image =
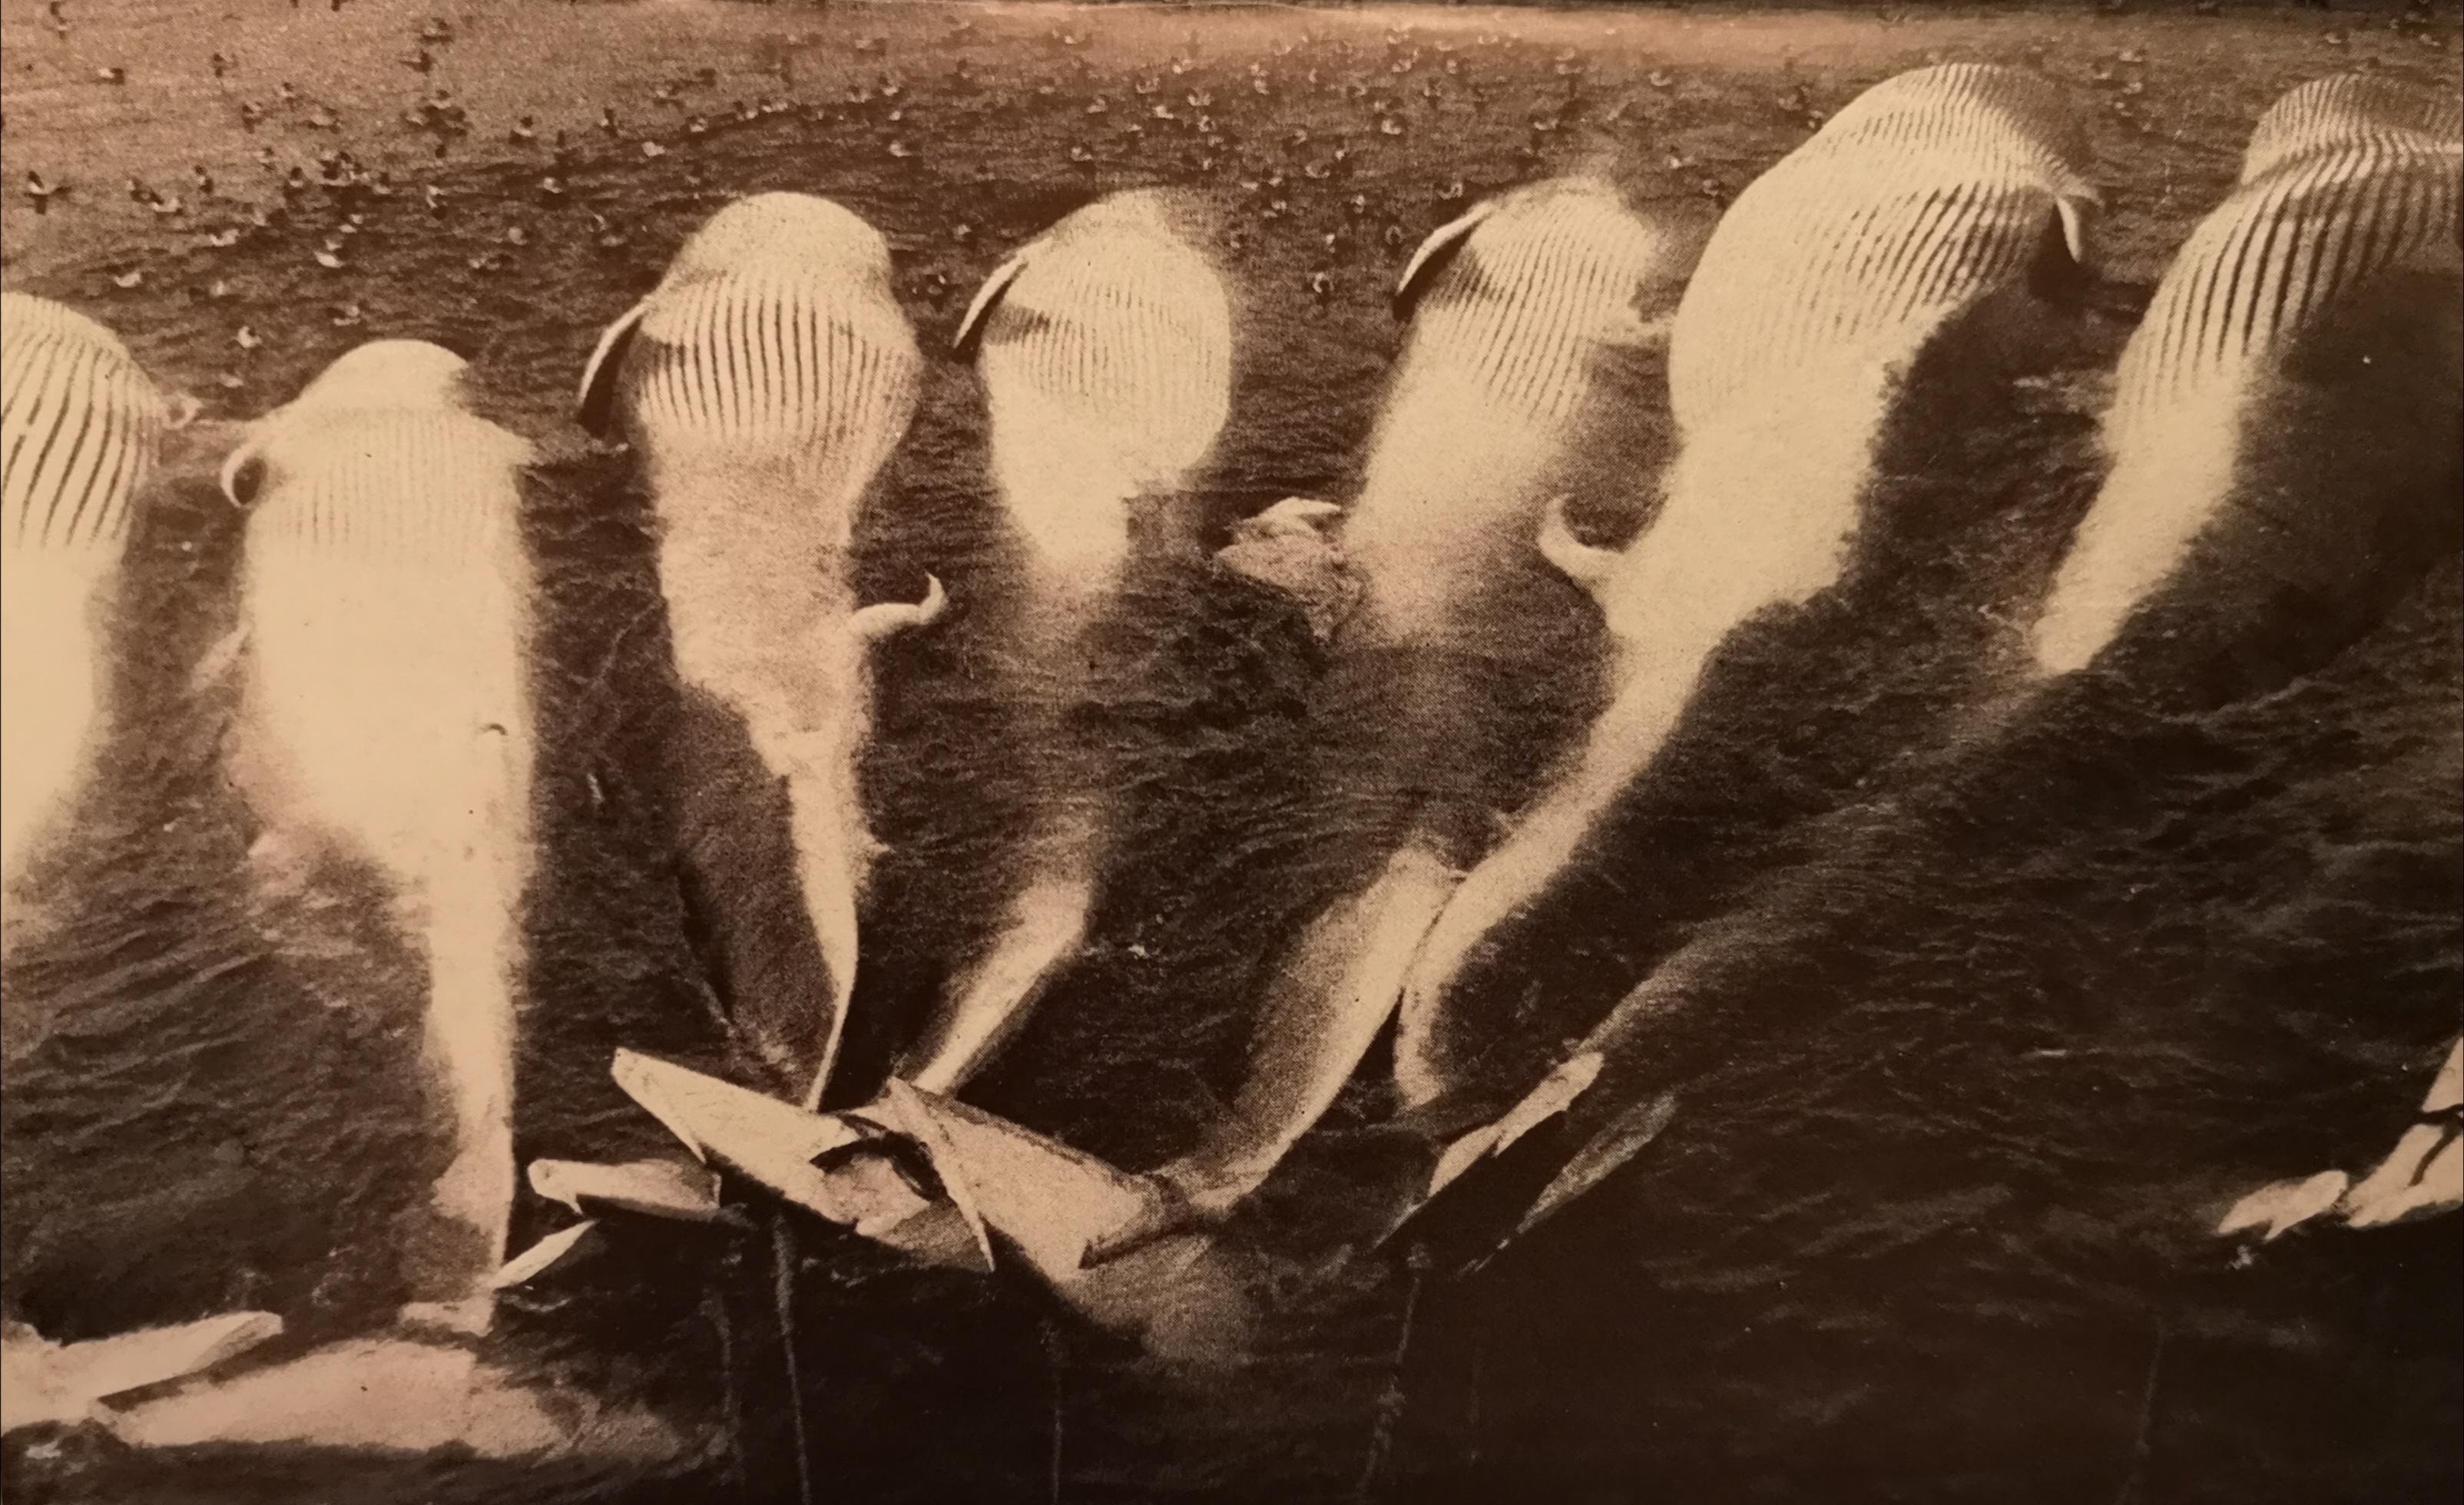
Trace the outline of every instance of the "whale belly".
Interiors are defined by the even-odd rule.
[[[0,574],[0,876],[13,884],[36,840],[51,826],[80,783],[96,748],[105,681],[95,620],[97,598],[109,584],[117,553],[90,563],[47,552],[28,555],[11,552]]]
[[[399,877],[429,878],[438,861],[465,857],[475,844],[521,843],[525,839],[530,738],[522,661],[523,621],[517,588],[492,569],[414,567],[298,552],[260,550],[250,558],[248,605],[251,660],[247,717],[251,740],[268,773],[258,788],[278,809],[352,838]]]

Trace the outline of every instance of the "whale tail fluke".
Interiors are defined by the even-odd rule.
[[[1154,1178],[1133,1175],[1031,1130],[894,1079],[875,1102],[845,1113],[818,1114],[658,1058],[620,1050],[613,1066],[617,1082],[700,1159],[737,1174],[803,1211],[927,1264],[989,1273],[1001,1263],[997,1248],[1011,1249],[1041,1279],[1059,1290],[1072,1283],[1094,1251],[1123,1232],[1184,1220],[1170,1211],[1171,1189]]]
[[[0,1385],[0,1434],[45,1423],[76,1424],[87,1420],[113,1398],[208,1371],[281,1335],[285,1324],[279,1315],[245,1310],[186,1323],[64,1344],[48,1341],[31,1327],[11,1322],[0,1337],[0,1367],[6,1367],[5,1385]]]
[[[527,1183],[534,1193],[587,1218],[598,1208],[672,1220],[708,1223],[722,1218],[717,1174],[696,1159],[660,1158],[610,1164],[542,1158],[529,1163]]]
[[[2262,1242],[2270,1242],[2299,1226],[2333,1210],[2346,1193],[2350,1178],[2342,1170],[2327,1170],[2306,1177],[2272,1183],[2238,1199],[2216,1225],[2219,1235],[2256,1234]]]
[[[2415,1120],[2376,1166],[2357,1178],[2338,1168],[2267,1184],[2238,1198],[2214,1226],[2217,1235],[2251,1237],[2263,1244],[2333,1213],[2347,1228],[2368,1231],[2464,1209],[2464,1129],[2456,1121],[2464,1103],[2464,1039],[2454,1044],[2422,1101]]]
[[[2459,1137],[2459,1109],[2464,1109],[2464,1040],[2459,1040],[2452,1049],[2420,1105],[2417,1121],[2401,1138],[2393,1150],[2345,1192],[2340,1206],[2351,1227],[2382,1227],[2464,1207],[2464,1137]]]
[[[1032,1130],[907,1083],[894,1083],[880,1103],[856,1114],[919,1145],[949,1197],[971,1228],[979,1231],[988,1258],[996,1233],[1048,1285],[1064,1289],[1119,1232],[1169,1220],[1170,1188],[1155,1178],[1133,1175]]]
[[[821,1115],[671,1061],[620,1048],[611,1065],[611,1076],[621,1089],[667,1128],[697,1161],[734,1172],[831,1222],[851,1223],[856,1219],[814,1165],[818,1158],[862,1139],[862,1132],[837,1116]]]

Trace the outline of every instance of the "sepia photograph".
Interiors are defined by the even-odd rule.
[[[0,1495],[32,1505],[2421,1505],[2464,1494],[2464,0],[0,0]]]

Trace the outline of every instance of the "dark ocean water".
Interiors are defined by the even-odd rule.
[[[1617,812],[1616,839],[1471,980],[1505,1080],[1585,1029],[1675,947],[1814,870],[1823,902],[1732,947],[1738,1034],[1690,1040],[1703,1064],[1661,1140],[1544,1232],[1461,1279],[1353,1254],[1393,1162],[1372,1065],[1226,1243],[1246,1314],[1194,1310],[1170,1328],[1211,1353],[1147,1357],[1026,1286],[904,1271],[819,1228],[803,1230],[795,1272],[807,1450],[836,1498],[2431,1501],[2464,1485],[2457,1220],[2378,1235],[2302,1235],[2240,1265],[2204,1232],[2229,1199],[2269,1178],[2365,1164],[2393,1141],[2458,1023],[2464,970],[2464,571],[2448,556],[2365,638],[2311,674],[2219,709],[2167,713],[2075,695],[1952,774],[1917,760],[2008,667],[1999,609],[2037,590],[2098,478],[2089,413],[2145,279],[2119,288],[2053,388],[1902,437],[1849,582],[1730,643],[1648,793]],[[120,643],[121,717],[96,786],[37,875],[43,921],[9,969],[5,1022],[5,1291],[11,1313],[65,1341],[250,1305],[282,1311],[301,1339],[354,1330],[390,1310],[446,1146],[416,1066],[425,980],[370,872],[329,870],[270,894],[248,881],[249,818],[217,772],[218,703],[181,688],[230,619],[237,531],[204,461],[165,484],[136,549]],[[1235,1086],[1260,980],[1312,912],[1375,862],[1386,814],[1330,798],[1328,771],[1382,747],[1378,665],[1329,660],[1290,605],[1186,551],[1157,550],[1101,639],[1110,700],[1078,723],[1112,767],[1119,838],[1089,946],[971,1100],[1134,1167],[1181,1150]],[[662,741],[679,716],[643,507],[623,461],[565,439],[532,489],[527,526],[545,578],[539,831],[516,1132],[520,1155],[618,1160],[670,1144],[606,1078],[618,1044],[728,1070],[726,966],[809,967],[798,936],[777,933],[779,832],[753,830],[715,886],[675,857],[685,797]],[[858,1099],[996,923],[1039,786],[1033,752],[1003,733],[1020,683],[994,641],[1005,577],[972,379],[937,364],[922,416],[876,493],[858,549],[864,599],[913,599],[928,569],[951,585],[952,620],[888,648],[867,789],[882,840],[841,1093]],[[794,1497],[769,1239],[627,1225],[594,1260],[509,1301],[504,1345],[519,1362],[735,1434],[748,1498]],[[1328,310],[1301,292],[1314,235],[1351,214],[1330,188],[1236,262],[1249,313],[1235,423],[1186,507],[1200,535],[1286,494],[1348,495],[1395,338],[1375,299],[1392,267],[1349,266]],[[570,188],[665,249],[732,192],[825,187],[888,229],[909,273],[959,288],[1094,189],[1053,177],[1055,135],[954,123],[943,180],[837,162],[825,185],[770,123],[709,149],[710,168],[580,166]],[[541,430],[596,328],[654,278],[658,260],[551,238],[518,276],[480,283],[456,259],[500,229],[489,208],[442,231],[372,236],[369,323],[469,343],[503,409]],[[34,1471],[12,1440],[10,1485],[84,1500],[706,1498],[725,1487],[718,1462],[647,1480],[426,1458],[389,1472],[310,1452],[135,1460],[82,1437],[67,1470]],[[1490,652],[1460,662],[1459,791],[1509,812],[1592,704],[1597,642],[1570,587],[1516,581]],[[1362,182],[1417,238],[1453,201],[1528,175],[1519,119]],[[344,345],[298,267],[266,258],[232,304],[275,336],[268,405]],[[149,362],[186,376],[222,365],[227,319],[191,301],[127,331]],[[1661,123],[1739,175],[1778,152],[1697,100]],[[465,201],[511,207],[534,173],[476,168]],[[1358,130],[1349,107],[1295,97],[1273,123]],[[697,798],[758,803],[740,770],[716,767]],[[957,308],[906,287],[929,342]],[[2177,240],[2185,201],[2123,235]],[[945,236],[953,202],[983,231],[962,253]],[[2185,177],[2229,178],[2224,150],[2200,148]],[[85,298],[107,287],[97,265],[49,290]],[[561,1218],[525,1198],[517,1246]]]

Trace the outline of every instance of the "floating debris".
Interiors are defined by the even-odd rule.
[[[721,1216],[718,1176],[706,1167],[691,1161],[647,1160],[610,1164],[544,1159],[531,1163],[527,1182],[535,1193],[587,1217],[591,1211],[585,1204],[668,1219],[707,1223]]]

